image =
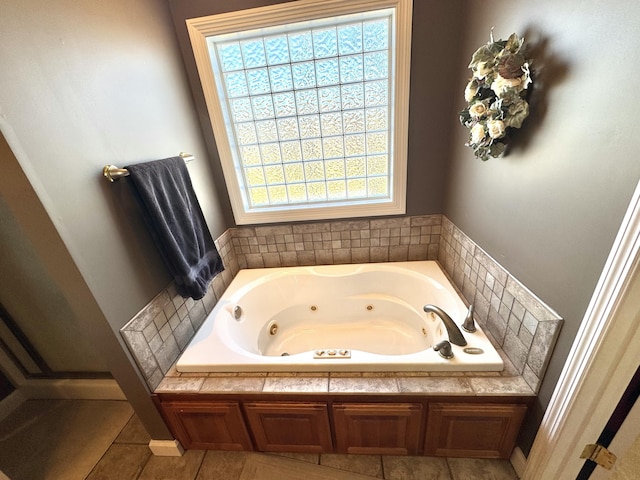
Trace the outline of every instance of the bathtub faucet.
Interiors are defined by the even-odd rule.
[[[459,328],[452,319],[445,311],[440,308],[436,306],[431,304],[426,304],[423,308],[425,312],[429,313],[433,313],[439,316],[444,324],[448,334],[449,340],[452,343],[459,346],[463,346],[467,345],[467,343]]]

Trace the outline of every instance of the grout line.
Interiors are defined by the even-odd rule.
[[[150,461],[153,456],[152,452],[150,455],[148,455],[146,462],[145,462],[137,476],[136,476],[134,480],[138,480],[144,471],[146,467]]]
[[[203,465],[205,458],[207,454],[207,450],[204,450],[204,455],[203,455],[199,465],[192,480],[196,480],[198,477]]]
[[[130,416],[124,423],[122,427],[115,436],[111,443],[107,447],[98,460],[97,460],[88,473],[84,478],[85,480],[90,477],[93,472],[100,463],[104,458],[111,447],[115,444],[116,440],[124,430],[128,424],[135,414],[132,407],[132,412]]]
[[[450,480],[455,480],[455,478],[453,474],[453,470],[449,462],[449,458],[447,457],[445,457],[445,463],[446,463],[449,474],[449,476]]]

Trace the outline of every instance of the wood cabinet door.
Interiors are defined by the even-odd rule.
[[[327,405],[321,402],[315,403],[260,402],[245,402],[244,406],[246,417],[255,440],[257,449],[261,451],[289,452],[328,453],[333,451]]]
[[[243,420],[241,411],[238,402],[167,402],[161,404],[172,432],[186,449],[203,449],[226,450],[254,450]]]
[[[509,459],[522,422],[527,409],[526,405],[520,404],[483,404],[429,403],[425,442],[425,455],[454,457],[495,458]]]
[[[376,454],[407,455],[418,454],[419,449],[422,408],[421,404],[405,403],[375,404],[353,403],[339,403],[333,405],[333,412],[336,442],[336,449],[339,453],[360,454]]]

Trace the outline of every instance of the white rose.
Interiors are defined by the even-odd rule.
[[[481,79],[485,78],[491,71],[491,67],[487,67],[487,62],[479,62],[476,66],[474,70],[474,77]]]
[[[471,141],[474,145],[479,143],[484,139],[485,135],[485,129],[483,125],[479,123],[478,122],[471,130]]]
[[[467,102],[471,102],[477,93],[478,89],[477,85],[474,80],[471,80],[467,85],[465,89],[464,95]]]
[[[492,84],[491,89],[498,95],[505,92],[510,89],[515,88],[521,87],[522,83],[522,78],[506,79],[498,75]]]
[[[500,96],[507,91],[512,88],[516,88],[521,87],[522,83],[522,78],[506,79],[499,75],[498,75],[491,85],[491,88],[497,96],[501,97]]]
[[[483,116],[487,113],[487,108],[485,104],[481,102],[476,102],[469,107],[469,113],[471,117],[475,118],[479,118]]]
[[[493,139],[501,138],[505,133],[505,123],[501,120],[490,120],[486,122],[489,136]]]

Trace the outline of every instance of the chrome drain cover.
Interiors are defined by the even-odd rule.
[[[463,349],[464,354],[465,353],[475,355],[484,353],[484,351],[482,348],[472,347],[467,347]]]

